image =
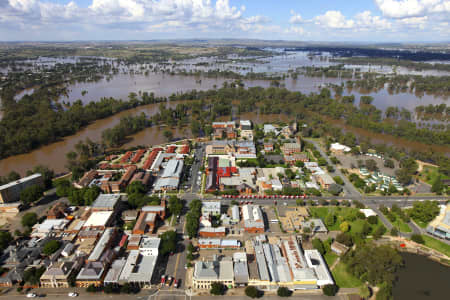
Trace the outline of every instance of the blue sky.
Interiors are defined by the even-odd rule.
[[[0,0],[0,41],[31,40],[35,41],[106,40],[132,40],[199,38],[248,38],[305,41],[349,41],[372,42],[429,42],[450,41],[450,0],[279,0]]]

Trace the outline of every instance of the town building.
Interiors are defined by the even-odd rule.
[[[347,146],[343,145],[339,143],[334,143],[330,145],[330,151],[335,154],[341,155],[347,153],[351,151],[351,148]]]
[[[76,286],[86,288],[91,285],[98,287],[103,285],[103,280],[106,274],[106,272],[104,264],[100,262],[89,262],[81,269],[76,278]]]
[[[163,191],[174,190],[178,189],[180,179],[182,174],[183,168],[183,160],[174,159],[169,160],[169,161],[164,169],[163,173],[157,180],[154,186],[154,191]]]
[[[237,249],[241,247],[241,245],[239,241],[234,239],[228,239],[208,238],[201,238],[199,239],[198,240],[198,247],[201,249]]]
[[[324,174],[320,174],[314,175],[314,176],[318,183],[320,184],[323,189],[327,189],[333,184],[335,184],[335,182],[333,178],[328,174],[326,173],[322,173]]]
[[[212,261],[199,261],[195,263],[193,277],[193,285],[194,289],[211,289],[211,284],[215,282],[221,283],[230,288],[234,287],[234,273],[233,262],[228,260],[222,260],[220,261],[214,260]]]
[[[42,288],[69,288],[70,286],[69,282],[69,278],[79,271],[82,265],[82,259],[78,258],[73,260],[59,262],[48,267],[46,271],[42,275],[40,279],[40,284]]]
[[[244,205],[242,208],[242,212],[244,223],[244,229],[246,232],[253,233],[262,233],[265,231],[263,215],[260,207],[256,205]]]
[[[142,288],[151,286],[151,282],[158,257],[153,255],[149,256],[145,256],[140,253],[139,250],[131,250],[128,255],[127,259],[121,273],[119,277],[119,283],[122,284],[127,282],[131,284],[139,286]]]
[[[121,198],[122,197],[118,194],[100,194],[91,206],[93,212],[94,211],[115,211],[117,208]]]
[[[156,258],[159,254],[159,248],[161,239],[160,238],[152,237],[143,237],[141,240],[139,247],[139,252],[144,256],[156,256]]]
[[[111,211],[94,211],[89,217],[83,225],[82,229],[90,229],[88,230],[96,229],[103,230],[111,224],[113,220],[112,215],[113,217],[113,212]]]
[[[220,227],[203,227],[199,229],[199,236],[203,238],[212,238],[225,237],[226,233],[226,228],[222,226]]]
[[[207,216],[220,216],[221,212],[221,202],[219,201],[207,201],[209,202],[204,201],[203,203],[202,201],[202,207],[201,209],[202,215]]]
[[[9,183],[4,185],[0,186],[0,203],[5,203],[16,202],[20,200],[20,193],[26,188],[34,185],[38,185],[43,187],[44,184],[42,175],[38,173],[31,175]]]
[[[302,228],[310,228],[312,233],[327,233],[328,231],[328,230],[322,220],[318,218],[314,218],[316,219],[311,219],[303,221],[301,223]]]
[[[440,206],[440,212],[438,216],[432,221],[429,224],[426,229],[428,233],[429,233],[440,238],[450,240],[450,202],[449,204]]]
[[[336,241],[333,241],[332,245],[331,243],[331,250],[338,255],[342,255],[349,251],[349,247],[345,246],[345,245],[340,243]]]
[[[281,146],[282,153],[283,151],[284,156],[288,156],[293,154],[296,153],[300,153],[301,151],[301,144],[299,143],[286,143]]]

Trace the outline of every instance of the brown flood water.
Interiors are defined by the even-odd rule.
[[[118,114],[95,122],[84,128],[76,134],[69,136],[58,142],[37,149],[29,153],[10,157],[0,161],[0,176],[4,176],[13,170],[23,175],[26,171],[39,164],[45,165],[52,169],[57,173],[66,171],[65,167],[66,161],[66,154],[74,149],[75,144],[88,138],[95,141],[100,141],[102,132],[106,129],[117,125],[122,117],[129,115],[136,115],[143,112],[150,116],[158,112],[159,103],[147,105],[124,111]],[[440,146],[432,146],[407,140],[370,132],[363,129],[355,128],[346,125],[339,121],[333,120],[328,120],[345,130],[353,132],[357,137],[368,138],[374,143],[380,143],[394,145],[405,148],[421,151],[428,149],[438,152],[445,153],[450,153],[450,147]],[[141,145],[145,145],[149,146],[164,143],[165,139],[162,134],[163,130],[160,126],[155,126],[146,129],[130,137],[130,141],[122,147],[126,148]],[[235,119],[249,119],[256,123],[275,122],[286,122],[291,121],[292,117],[285,115],[272,114],[268,115],[253,113],[236,114]],[[182,129],[176,128],[172,129],[175,138],[188,138],[192,137],[189,127],[187,127]],[[182,103],[185,101],[177,101],[173,102],[168,102],[166,106],[171,107],[175,107],[178,103]],[[223,117],[219,120],[229,120],[229,117]]]
[[[70,152],[79,141],[83,141],[89,138],[94,141],[100,141],[102,132],[106,129],[117,125],[122,117],[130,115],[137,115],[143,112],[150,116],[158,112],[160,103],[143,106],[121,112],[110,117],[96,121],[84,128],[80,131],[73,135],[66,137],[61,141],[44,146],[29,153],[9,157],[0,161],[0,176],[6,175],[13,170],[23,175],[28,170],[39,164],[47,166],[52,169],[57,173],[66,171],[65,165],[66,163],[66,153]],[[162,134],[162,130],[158,125],[147,129],[130,138],[134,138],[127,144],[123,147],[128,147],[138,145],[151,145],[165,142]],[[170,102],[165,106],[174,108],[181,101]],[[174,137],[177,138],[183,137],[182,132],[174,130]]]

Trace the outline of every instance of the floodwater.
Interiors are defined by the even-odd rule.
[[[143,106],[121,112],[110,117],[96,121],[75,134],[67,137],[58,142],[43,146],[29,153],[9,157],[0,161],[0,176],[3,176],[14,170],[23,175],[30,169],[37,165],[45,165],[52,169],[57,173],[66,171],[65,167],[66,161],[66,154],[74,149],[74,146],[80,141],[84,141],[88,138],[94,141],[100,141],[102,132],[107,129],[117,125],[122,117],[130,115],[137,115],[143,112],[150,116],[158,112],[160,103]],[[158,125],[147,129],[137,134],[136,137],[123,147],[135,145],[151,145],[163,143],[165,141],[162,132],[164,131]],[[178,138],[183,137],[182,132],[174,130],[174,138]],[[174,108],[179,102],[170,102],[165,106]]]
[[[68,86],[68,96],[62,96],[58,101],[72,103],[79,99],[85,104],[91,101],[97,101],[104,97],[111,97],[126,100],[131,92],[144,92],[153,93],[157,96],[169,96],[174,93],[186,92],[194,89],[199,90],[207,90],[221,87],[224,82],[232,82],[232,79],[173,75],[150,71],[148,75],[142,75],[149,65],[124,66],[115,61],[109,62],[105,60],[99,63],[110,63],[122,70],[120,74],[94,82],[72,84]],[[122,116],[137,114],[144,111],[147,115],[152,115],[157,112],[159,104],[153,104],[132,109],[95,122],[73,135],[65,138],[58,142],[44,146],[29,153],[10,157],[0,161],[0,176],[6,175],[13,170],[22,174],[36,165],[41,164],[46,165],[58,172],[64,172],[66,160],[65,155],[74,149],[75,144],[87,138],[96,141],[100,141],[102,131],[117,125]],[[201,66],[195,66],[200,62],[213,63],[202,68],[211,69],[232,70],[242,74],[249,72],[262,72],[275,74],[281,72],[286,72],[302,66],[326,66],[330,64],[327,56],[309,58],[305,53],[295,53],[293,54],[275,56],[261,59],[256,63],[239,61],[238,57],[234,62],[232,56],[222,64],[217,62],[217,58],[200,58],[189,61],[178,62],[174,68],[201,69]],[[438,104],[446,102],[445,98],[426,95],[420,97],[409,93],[390,94],[387,90],[369,93],[350,92],[346,90],[343,95],[354,94],[356,99],[354,104],[358,106],[360,95],[369,95],[374,97],[373,105],[382,110],[389,106],[397,106],[412,110],[419,105]],[[333,121],[337,125],[349,130],[362,137],[369,137],[373,143],[386,143],[421,151],[428,148],[445,153],[450,153],[449,147],[431,146],[373,133],[361,129],[345,127],[341,123]],[[341,84],[344,80],[339,78],[309,77],[299,75],[297,79],[287,78],[280,81],[281,85],[292,91],[299,91],[305,94],[316,92],[328,83],[335,84]],[[131,139],[124,147],[159,144],[165,141],[160,127],[152,127],[144,130],[131,137]],[[250,119],[257,123],[280,121],[287,121],[287,116],[281,115],[262,115],[251,113],[242,115],[241,119]],[[271,83],[267,80],[244,80],[245,87],[269,87]],[[172,129],[175,138],[185,138],[191,135],[189,128],[179,129]],[[56,59],[41,59],[36,65],[51,65],[60,61]],[[77,58],[69,58],[69,63],[77,62]],[[32,92],[31,88],[23,92],[23,94]],[[123,73],[132,70],[136,74]],[[178,104],[175,102],[167,104],[172,106]]]
[[[115,76],[109,80],[103,79],[98,82],[86,83],[79,83],[69,86],[68,97],[62,96],[59,101],[69,102],[71,103],[79,99],[84,103],[88,103],[91,101],[97,101],[104,97],[111,97],[126,100],[130,92],[152,92],[157,96],[169,96],[174,93],[186,92],[194,89],[199,90],[209,90],[215,87],[220,88],[225,81],[232,82],[231,79],[173,75],[158,73],[151,73],[147,76],[143,75],[128,75],[122,74]],[[371,95],[374,99],[373,104],[379,109],[384,110],[389,106],[394,106],[403,107],[411,111],[417,106],[422,105],[446,103],[446,99],[429,95],[424,95],[420,97],[410,93],[405,93],[391,94],[385,89],[377,92],[361,93],[355,90],[350,92],[346,90],[342,95],[347,95],[354,94],[356,99],[355,105],[358,105],[360,96],[365,95]],[[338,78],[327,78],[298,76],[297,79],[288,78],[279,82],[291,91],[298,91],[307,94],[319,91],[321,87],[328,83],[335,84],[341,84],[342,80]],[[271,82],[266,80],[246,80],[244,81],[246,87],[253,87],[260,86],[265,88],[270,87]],[[88,91],[83,97],[82,92]]]
[[[393,289],[393,293],[394,299],[422,300],[441,299],[448,299],[450,292],[450,268],[433,261],[423,256],[407,253],[402,253],[405,263],[405,267],[398,272],[398,280]]]

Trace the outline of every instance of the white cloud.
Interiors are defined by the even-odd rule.
[[[356,28],[360,30],[364,29],[377,30],[384,30],[389,29],[393,26],[391,24],[388,20],[384,19],[383,19],[379,16],[372,16],[371,12],[369,11],[365,11],[355,15]]]
[[[290,34],[300,35],[304,35],[305,33],[305,31],[303,27],[297,26],[292,26],[287,29],[286,29],[285,33]]]
[[[448,0],[383,0],[375,0],[375,2],[378,7],[385,16],[392,18],[402,18],[419,17],[424,16],[429,14],[440,13],[446,14],[450,13],[450,1]]]
[[[293,10],[290,11],[291,15],[289,22],[292,24],[299,24],[304,22],[304,21],[300,14],[297,13]]]
[[[352,20],[347,20],[345,16],[339,11],[327,11],[324,15],[320,15],[314,18],[317,25],[320,25],[324,27],[335,29],[346,29],[353,28],[355,24],[356,23]]]

